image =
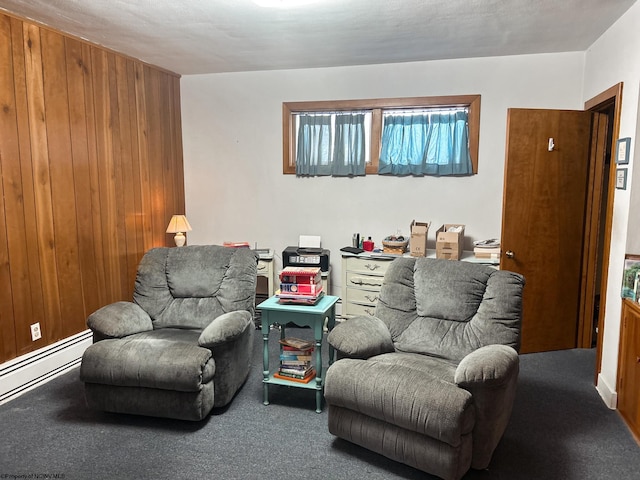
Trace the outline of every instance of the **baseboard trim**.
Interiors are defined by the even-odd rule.
[[[0,404],[5,403],[34,388],[41,385],[79,365],[85,349],[92,344],[92,333],[89,329],[79,333],[48,346],[9,361],[0,365]]]
[[[608,408],[616,410],[617,406],[617,394],[608,384],[602,375],[598,373],[598,378],[597,382],[596,389],[599,394]]]

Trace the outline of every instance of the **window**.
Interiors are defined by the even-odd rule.
[[[468,175],[477,173],[479,132],[480,95],[428,97],[342,101],[304,102],[283,102],[283,173],[304,176],[323,175],[354,176],[368,174],[411,175]],[[443,154],[444,151],[453,153],[453,157]]]

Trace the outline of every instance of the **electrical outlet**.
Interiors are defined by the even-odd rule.
[[[31,331],[31,335],[32,341],[35,341],[41,338],[42,334],[41,335],[41,330],[39,322],[35,323],[30,326]]]

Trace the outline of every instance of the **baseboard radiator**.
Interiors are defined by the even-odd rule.
[[[0,404],[5,403],[30,390],[62,374],[79,365],[84,351],[92,342],[92,334],[90,330],[86,330],[48,346],[9,361],[0,365]]]

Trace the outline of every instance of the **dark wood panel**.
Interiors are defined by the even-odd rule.
[[[127,61],[123,58],[115,58],[115,76],[117,88],[118,118],[117,120],[120,146],[119,167],[120,174],[119,178],[120,186],[116,187],[123,192],[120,205],[122,211],[120,219],[122,235],[119,239],[126,248],[126,255],[120,256],[124,260],[123,277],[123,284],[126,288],[124,294],[128,295],[132,290],[138,260],[136,234],[136,220],[135,193],[138,189],[133,176],[134,165],[137,161],[137,151],[134,155],[134,146],[131,133],[133,131],[130,113],[131,100],[129,96],[129,86],[127,78]]]
[[[174,243],[164,231],[172,213],[184,213],[184,186],[178,76],[39,26],[0,13],[0,131],[0,283],[0,363],[86,329],[86,315],[109,302],[131,299],[137,264],[147,248]],[[44,339],[32,342],[29,325],[40,321]]]
[[[45,344],[45,338],[30,344],[30,324],[43,321],[45,315],[44,294],[38,231],[38,220],[35,191],[37,186],[34,176],[32,160],[32,141],[29,120],[28,86],[25,64],[25,52],[24,31],[26,27],[22,22],[12,18],[11,23],[11,37],[16,115],[16,124],[18,133],[19,155],[23,201],[24,224],[27,253],[27,264],[19,263],[13,260],[12,268],[26,269],[29,275],[31,314],[31,318],[16,316],[13,319],[19,332],[15,337],[18,354],[26,352]]]
[[[28,113],[31,148],[31,160],[33,172],[36,221],[37,226],[38,252],[42,284],[44,308],[44,319],[41,324],[42,338],[52,341],[48,332],[49,327],[55,328],[61,321],[61,309],[55,246],[55,233],[53,215],[51,175],[49,160],[49,140],[47,136],[47,125],[44,92],[40,29],[32,25],[25,24],[23,35]],[[19,345],[19,351],[30,349],[30,337],[27,344]],[[23,340],[18,335],[18,341]]]
[[[82,48],[84,89],[86,98],[84,103],[87,138],[88,171],[89,175],[89,187],[91,194],[91,231],[93,235],[93,254],[95,261],[95,268],[97,288],[98,305],[108,304],[110,297],[107,286],[107,266],[104,253],[104,233],[102,227],[100,193],[99,170],[96,124],[96,116],[94,102],[95,96],[93,84],[94,80],[92,53],[92,47],[83,43]]]
[[[0,285],[4,286],[0,290],[0,359],[9,358],[16,355],[14,312],[13,303],[13,290],[11,278],[7,221],[5,214],[7,207],[4,196],[5,175],[10,169],[10,162],[15,162],[19,155],[18,144],[17,120],[15,105],[11,43],[11,23],[8,18],[0,16],[0,133],[0,175],[2,179],[0,186]]]
[[[84,318],[83,292],[77,288],[81,283],[81,277],[74,178],[73,156],[71,142],[69,103],[69,94],[67,86],[67,77],[65,44],[63,36],[47,30],[41,30],[42,48],[43,78],[48,145],[48,154],[51,188],[51,201],[54,227],[56,267],[61,317],[58,324],[47,322],[48,339],[52,341],[69,336],[76,332],[81,325],[75,325],[74,319]]]
[[[68,97],[69,107],[69,118],[70,138],[72,151],[73,187],[75,198],[78,250],[81,280],[79,286],[85,315],[100,307],[100,288],[97,277],[98,271],[95,255],[95,241],[96,235],[93,229],[92,212],[94,207],[91,189],[91,171],[89,149],[90,144],[86,110],[86,102],[91,98],[85,90],[85,84],[88,73],[88,63],[84,53],[82,43],[67,38],[65,43],[67,86],[69,92],[74,92]],[[73,328],[77,330],[84,326],[84,318],[74,318]]]

